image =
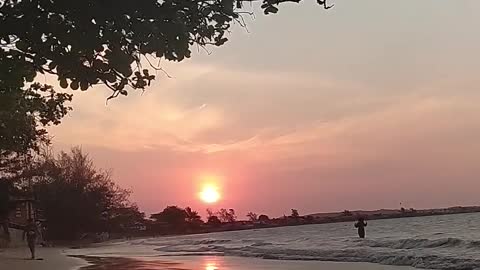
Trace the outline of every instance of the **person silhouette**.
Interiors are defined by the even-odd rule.
[[[358,234],[360,238],[365,238],[365,227],[367,226],[367,222],[365,221],[363,217],[360,217],[356,223],[354,224],[355,228],[358,228]]]
[[[35,259],[35,246],[38,234],[38,229],[33,219],[31,218],[27,220],[27,224],[24,229],[23,238],[24,239],[26,238],[31,254],[31,259]]]

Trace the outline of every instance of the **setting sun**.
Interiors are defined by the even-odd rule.
[[[220,195],[217,188],[213,186],[205,186],[200,193],[200,199],[206,203],[214,203],[218,201],[220,197]]]

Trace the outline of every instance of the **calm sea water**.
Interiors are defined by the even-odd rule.
[[[455,215],[368,221],[367,239],[359,239],[352,223],[344,223],[300,226],[243,231],[145,239],[119,243],[109,247],[110,252],[124,252],[131,255],[160,256],[216,255],[254,257],[283,260],[308,260],[354,262],[370,262],[391,265],[401,265],[427,269],[480,269],[480,214]]]

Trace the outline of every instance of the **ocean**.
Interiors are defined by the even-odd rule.
[[[193,235],[140,239],[113,243],[102,249],[83,250],[85,255],[106,256],[112,255],[136,257],[145,256],[165,257],[174,256],[220,256],[253,257],[272,260],[354,262],[367,262],[387,265],[408,266],[424,269],[480,269],[480,214],[465,214],[368,221],[366,239],[359,239],[352,223],[342,223],[310,225],[261,229]]]

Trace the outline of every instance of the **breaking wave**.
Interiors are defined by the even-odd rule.
[[[404,239],[387,241],[369,240],[364,241],[364,245],[372,247],[382,247],[396,249],[412,249],[423,248],[456,247],[470,247],[474,248],[476,247],[480,247],[480,241],[465,241],[461,239],[455,238],[451,238],[433,239],[435,240],[427,239],[419,239],[411,238],[409,239]]]
[[[428,249],[455,247],[479,247],[480,243],[475,241],[470,242],[459,239],[452,238],[432,240],[424,239],[403,239],[396,241],[364,241],[357,246],[344,249],[295,249],[283,248],[271,243],[260,242],[241,247],[230,247],[222,245],[216,245],[215,241],[202,241],[202,243],[209,243],[209,246],[198,246],[194,249],[183,246],[169,246],[156,249],[167,253],[161,256],[169,256],[168,252],[172,252],[171,256],[187,256],[216,255],[231,256],[252,257],[277,260],[298,260],[348,262],[366,262],[402,266],[409,266],[426,269],[445,269],[468,270],[480,269],[480,259],[470,258],[461,258],[453,255],[431,254],[419,252],[411,252],[415,249],[430,248]],[[366,248],[362,248],[362,246],[368,247],[383,248],[383,250],[377,250]],[[217,241],[230,243],[231,241]]]

